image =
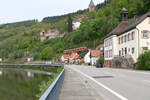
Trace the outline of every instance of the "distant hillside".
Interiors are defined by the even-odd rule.
[[[0,29],[9,28],[13,28],[23,26],[29,27],[39,22],[37,21],[39,20],[26,20],[28,21],[17,22],[13,23],[9,23],[0,25]]]
[[[40,33],[41,29],[45,29],[46,30],[52,28],[56,28],[62,33],[66,31],[67,31],[67,18],[69,14],[68,14],[61,16],[50,17],[44,18],[42,22],[39,22],[35,20],[12,23],[8,24],[0,25],[0,58],[3,58],[5,64],[6,63],[16,63],[25,62],[27,57],[29,56],[33,56],[35,60],[50,60],[54,59],[55,60],[59,58],[62,54],[64,50],[78,47],[83,46],[85,46],[91,49],[93,49],[98,45],[104,42],[103,40],[105,35],[106,35],[114,29],[120,22],[120,12],[124,6],[128,10],[130,21],[133,17],[133,13],[137,12],[136,13],[137,15],[141,15],[143,14],[142,9],[144,13],[150,11],[150,7],[146,5],[150,5],[150,1],[148,0],[116,0],[112,0],[109,2],[104,2],[104,3],[97,6],[95,11],[91,12],[86,11],[88,10],[80,11],[77,12],[72,14],[73,19],[77,14],[85,14],[91,17],[89,18],[83,18],[81,24],[80,28],[76,31],[70,33],[62,38],[49,39],[45,40],[42,44],[40,41]]]
[[[85,10],[80,10],[76,12],[72,13],[70,13],[63,15],[57,16],[47,17],[43,18],[42,22],[49,23],[51,23],[52,24],[64,19],[68,17],[69,15],[74,16],[80,15],[84,14],[88,12],[88,9],[83,9]],[[105,3],[101,3],[101,4],[96,5],[96,10],[103,8],[105,5]],[[107,0],[106,0],[107,2],[106,3],[110,2]]]
[[[86,9],[84,10],[80,10],[74,13],[71,13],[63,15],[57,16],[47,17],[43,18],[42,22],[51,23],[53,24],[54,23],[64,19],[68,17],[69,15],[74,16],[79,14],[83,14],[88,10]]]

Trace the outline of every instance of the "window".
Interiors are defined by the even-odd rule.
[[[121,42],[119,37],[119,39],[119,45]]]
[[[128,52],[130,52],[130,48],[128,48]]]
[[[121,50],[119,50],[119,56],[121,56]]]
[[[121,43],[123,43],[123,37],[121,37]]]
[[[127,48],[125,48],[125,55],[127,55]]]
[[[127,42],[127,35],[125,35],[125,42]]]
[[[146,39],[149,37],[149,31],[145,31],[141,32],[143,33],[143,38]]]
[[[132,48],[132,54],[134,54],[134,48]]]
[[[124,55],[124,51],[122,47],[122,57]]]
[[[128,35],[128,41],[130,41],[130,32]]]
[[[134,33],[136,32],[132,32],[131,36],[132,38],[130,39],[134,40],[134,36],[135,34]]]
[[[111,58],[112,56],[112,49],[111,51]]]
[[[144,38],[148,38],[148,33],[146,32],[144,32],[143,35]]]

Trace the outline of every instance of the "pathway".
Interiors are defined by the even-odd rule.
[[[66,67],[65,70],[65,75],[63,84],[60,95],[59,96],[59,100],[104,100],[101,97],[95,90],[88,82],[85,78],[84,80],[84,77],[75,71],[74,71],[68,67]]]

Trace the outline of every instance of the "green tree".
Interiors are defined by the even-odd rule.
[[[73,24],[72,25],[73,20],[70,14],[68,17],[67,23],[68,21],[67,25],[68,23],[68,31],[69,33],[72,32],[72,28]]]
[[[49,46],[45,48],[44,48],[41,53],[41,56],[42,60],[51,60],[54,54],[53,53],[53,49]]]
[[[137,69],[146,70],[150,70],[150,51],[146,51],[146,52],[140,55],[138,59]]]

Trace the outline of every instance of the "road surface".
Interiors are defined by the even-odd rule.
[[[71,65],[67,65],[66,68],[68,68],[72,70],[72,71],[76,71],[79,74],[86,78],[86,79],[90,85],[94,87],[94,88],[101,96],[104,100],[150,100],[150,72],[142,71],[136,71],[124,69],[118,69],[102,68],[98,68],[83,66]]]

